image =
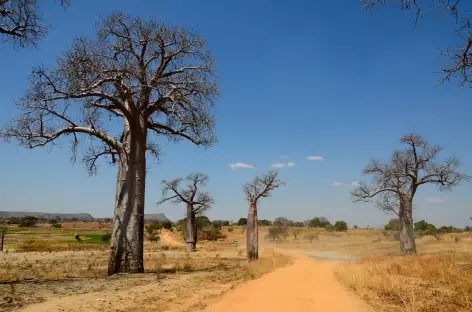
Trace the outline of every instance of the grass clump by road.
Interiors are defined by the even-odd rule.
[[[386,256],[365,258],[358,263],[344,264],[337,273],[341,281],[374,307],[374,311],[385,312],[395,311],[406,312],[472,312],[472,252],[458,252],[441,255],[409,256],[404,257],[398,256]]]

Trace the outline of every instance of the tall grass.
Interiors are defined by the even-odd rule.
[[[443,255],[394,257],[373,257],[367,258],[358,263],[344,264],[337,273],[340,280],[372,305],[376,311],[425,312],[472,312],[472,252]]]

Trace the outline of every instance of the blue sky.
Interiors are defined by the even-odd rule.
[[[211,179],[207,189],[215,196],[216,204],[207,214],[212,219],[236,219],[247,215],[247,206],[242,191],[242,184],[270,169],[272,164],[294,162],[294,166],[279,169],[287,185],[260,203],[259,217],[270,219],[280,216],[303,220],[315,216],[325,216],[333,221],[343,219],[351,225],[383,225],[389,217],[368,204],[352,204],[349,195],[350,183],[363,179],[360,172],[372,156],[387,160],[400,136],[412,131],[421,133],[433,143],[441,144],[445,148],[444,156],[455,154],[461,158],[464,172],[472,174],[472,122],[471,90],[460,88],[455,81],[438,86],[440,60],[436,51],[442,48],[453,48],[461,41],[454,32],[451,18],[427,18],[413,31],[413,17],[390,6],[368,16],[359,6],[359,1],[287,1],[132,1],[115,1],[77,1],[66,11],[49,1],[42,1],[44,20],[52,26],[48,37],[40,43],[39,48],[16,51],[9,45],[0,45],[0,123],[4,123],[16,114],[14,100],[26,90],[28,73],[34,65],[54,66],[56,57],[67,49],[75,35],[93,36],[97,17],[106,15],[113,9],[144,17],[157,17],[170,23],[192,29],[205,37],[216,58],[221,94],[216,103],[218,144],[206,150],[184,143],[163,145],[164,154],[159,163],[150,161],[151,171],[147,180],[146,213],[164,212],[171,219],[183,218],[184,207],[169,204],[156,208],[161,192],[160,181],[198,171],[206,172]],[[88,212],[98,217],[113,215],[115,168],[102,163],[98,176],[89,177],[81,163],[71,165],[66,142],[62,148],[27,150],[12,144],[0,143],[0,199],[0,210],[22,210],[56,212]],[[467,225],[472,211],[470,185],[466,184],[445,195],[428,186],[417,193],[415,217],[438,224]],[[230,169],[230,164],[241,162],[255,167]],[[307,160],[306,156],[321,156],[324,160]]]

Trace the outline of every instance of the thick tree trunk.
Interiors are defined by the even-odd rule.
[[[146,130],[130,132],[129,127],[125,127],[123,141],[124,151],[119,155],[114,215],[108,269],[108,275],[112,275],[118,273],[140,273],[144,272],[143,248],[144,236],[144,212],[145,190],[146,162],[145,154],[146,152]]]
[[[257,207],[256,203],[251,203],[249,208],[247,224],[246,230],[247,238],[247,256],[249,260],[254,260],[258,259],[258,226]]]
[[[400,210],[400,248],[403,254],[416,254],[416,246],[414,228],[413,224],[412,211],[412,200],[404,200],[401,205]]]
[[[189,252],[195,252],[196,250],[196,219],[192,204],[187,204],[187,208],[186,229],[186,251]]]

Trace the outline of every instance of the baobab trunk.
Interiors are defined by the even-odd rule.
[[[144,213],[145,191],[146,163],[145,155],[146,151],[146,131],[132,131],[126,126],[123,138],[123,152],[119,154],[116,193],[115,206],[108,269],[108,275],[112,275],[118,273],[140,273],[144,272],[143,248],[144,234]]]
[[[407,254],[416,254],[416,246],[414,228],[413,224],[412,211],[412,200],[405,200],[402,204],[400,211],[400,246],[402,253]]]
[[[246,237],[247,243],[247,256],[249,260],[253,260],[258,259],[258,226],[257,207],[256,203],[251,203],[249,208],[247,224],[246,230],[247,238]]]
[[[186,229],[186,251],[189,252],[195,252],[196,250],[196,219],[192,204],[187,204],[187,208]]]

